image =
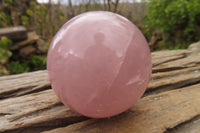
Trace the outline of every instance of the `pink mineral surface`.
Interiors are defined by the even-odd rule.
[[[85,13],[84,13],[75,17],[63,25],[52,40],[48,53],[47,67],[49,75],[49,77],[52,87],[56,94],[63,103],[74,111],[89,117],[98,118],[110,117],[116,115],[125,111],[138,101],[144,92],[148,84],[150,77],[152,68],[150,51],[147,43],[144,37],[138,28],[127,19],[119,15],[110,12],[100,11],[94,11]]]

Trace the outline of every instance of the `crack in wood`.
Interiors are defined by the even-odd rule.
[[[200,84],[194,85],[189,87],[183,88],[176,90],[167,91],[160,94],[155,95],[151,95],[143,98],[135,105],[129,110],[136,112],[135,114],[128,111],[116,116],[109,119],[92,119],[74,124],[69,125],[66,127],[54,129],[50,131],[46,131],[45,133],[58,133],[62,132],[85,133],[83,132],[92,133],[99,133],[97,132],[110,133],[122,132],[129,133],[135,132],[138,133],[162,133],[166,131],[166,127],[169,128],[179,124],[195,116],[200,114],[199,99],[199,94],[200,96],[199,90]]]
[[[199,132],[200,130],[200,126],[197,125],[200,125],[200,115],[197,115],[193,117],[192,118],[187,120],[183,122],[178,124],[171,128],[167,128],[165,132],[163,133],[196,133],[198,132],[194,132],[198,130]],[[195,123],[195,127],[194,126],[192,127],[190,126],[194,125]],[[197,130],[195,129],[194,128],[197,128]]]
[[[23,92],[25,90],[36,87],[37,86],[29,86],[27,87],[19,88],[15,90],[12,90],[0,93],[0,100],[10,97],[14,96],[16,94],[14,93]]]
[[[88,119],[90,119],[84,116],[79,116],[77,117],[71,117],[65,118],[53,119],[49,121],[33,124],[29,125],[14,129],[4,131],[1,133],[33,133],[51,130],[55,128],[65,127],[72,124],[84,121]],[[20,124],[23,125],[23,123]],[[20,125],[15,125],[18,126]]]
[[[152,73],[165,72],[167,72],[177,70],[181,70],[185,68],[188,68],[186,67],[172,67],[170,68],[166,68],[154,69],[153,67],[152,72]]]
[[[160,87],[151,89],[147,89],[144,94],[143,97],[147,96],[152,95],[158,94],[166,91],[175,90],[180,88],[187,87],[192,85],[199,84],[200,82],[199,76],[198,78],[190,80],[190,79],[185,81],[177,82],[179,83],[175,84],[164,85]]]
[[[0,113],[0,116],[11,115],[13,114],[11,113]]]
[[[34,114],[41,112],[39,111],[44,111],[49,109],[54,108],[57,106],[64,105],[62,103],[58,101],[58,102],[55,103],[49,106],[46,106],[39,109],[28,111],[30,112],[23,113],[11,118],[11,119],[8,120],[11,122],[16,121],[17,120],[23,117],[24,117]]]
[[[161,72],[163,73],[159,72],[152,74],[151,79],[152,77],[152,80],[160,79],[169,77],[170,78],[176,76],[190,73],[194,73],[196,70],[197,73],[200,72],[200,66],[196,66],[198,67],[185,68],[185,69],[170,71],[171,72]]]
[[[16,96],[21,96],[34,93],[40,92],[45,90],[52,89],[51,85],[49,84],[51,83],[46,83],[48,84],[42,84],[33,88],[29,91],[23,91],[25,92]]]
[[[187,54],[186,53],[182,53],[184,54],[180,55],[180,57],[174,58],[161,62],[160,62],[156,64],[157,63],[153,64],[153,67],[155,67],[165,63],[177,60],[182,59],[187,57]]]
[[[14,97],[21,96],[28,94],[35,93],[49,89],[51,89],[50,83],[45,83],[47,84],[36,85],[38,86],[32,86],[24,87],[13,90],[7,91],[0,93],[0,100],[5,99],[10,97]]]

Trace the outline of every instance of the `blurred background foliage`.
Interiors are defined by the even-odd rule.
[[[156,48],[154,49],[160,49],[164,48],[173,49],[187,48],[188,44],[200,40],[200,0],[150,0],[150,1],[147,6],[148,10],[145,15],[143,23],[143,27],[145,31],[145,33],[149,38],[151,37],[153,32],[160,31],[160,38],[163,42],[154,47]]]
[[[47,48],[43,55],[39,54],[32,54],[24,58],[14,58],[18,56],[9,48],[16,43],[3,36],[0,39],[0,75],[13,74],[44,69],[46,68],[46,56],[50,41],[58,30],[66,21],[79,14],[87,11],[102,10],[118,13],[127,18],[139,27],[145,36],[149,44],[152,51],[156,50],[171,49],[180,49],[187,48],[189,44],[200,40],[200,0],[129,0],[60,0],[44,0],[46,2],[41,3],[42,0],[0,0],[0,28],[22,25],[26,27],[28,31],[35,31],[40,38],[46,42]]]

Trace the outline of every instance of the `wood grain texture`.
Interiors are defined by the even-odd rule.
[[[37,32],[29,32],[27,35],[28,38],[25,40],[19,42],[14,45],[9,49],[14,50],[16,50],[20,48],[34,43],[38,40],[39,40],[39,36],[35,33]]]
[[[38,131],[46,129],[50,129],[58,125],[67,124],[86,119],[86,117],[81,116],[78,114],[73,112],[61,104],[59,100],[57,98],[52,90],[46,90],[44,91],[27,95],[19,97],[5,99],[5,100],[0,101],[1,108],[0,113],[1,114],[0,119],[0,132],[5,132],[3,131],[12,132],[25,132],[22,130],[26,130],[26,132],[31,132],[34,128],[38,128]]]
[[[153,73],[151,77],[151,80],[143,97],[139,100],[137,104],[133,106],[127,111],[115,117],[103,119],[91,119],[71,111],[70,109],[66,107],[58,100],[53,91],[48,80],[48,75],[46,70],[15,75],[0,77],[0,132],[7,133],[37,133],[41,132],[50,133],[72,133],[113,133],[134,133],[132,132],[141,133],[198,133],[200,129],[200,72],[199,57],[200,43],[196,43],[190,46],[188,50],[162,51],[152,53],[153,65]]]
[[[0,36],[5,36],[13,41],[18,41],[25,40],[27,37],[27,29],[25,27],[21,26],[14,26],[16,27],[12,27],[0,28]]]
[[[149,132],[154,133],[161,133],[166,132],[168,128],[172,128],[182,123],[195,117],[196,116],[200,115],[200,105],[199,107],[200,99],[200,84],[197,85],[161,93],[159,94],[145,97],[142,99],[134,106],[126,112],[116,117],[108,119],[93,119],[76,124],[71,125],[63,128],[59,128],[48,132],[49,133],[62,133],[67,132],[80,133],[84,132],[91,133],[95,132],[96,133],[102,132],[103,133],[115,133],[128,132],[145,133]]]
[[[171,61],[176,60],[183,58],[184,58],[188,55],[187,54],[191,53],[190,51],[186,50],[170,50],[172,51],[168,50],[163,50],[165,51],[157,51],[152,53],[152,60],[153,58],[152,62],[153,66],[157,66],[163,63]]]
[[[173,70],[192,67],[199,65],[200,65],[200,42],[196,42],[198,43],[191,44],[188,49],[187,51],[181,50],[176,50],[169,52],[171,53],[176,52],[173,54],[175,55],[171,54],[171,56],[178,56],[179,58],[180,54],[186,55],[183,58],[183,56],[178,59],[170,60],[172,61],[162,62],[162,63],[158,65],[153,68],[153,72],[159,72]],[[160,58],[164,57],[162,58],[168,58],[163,56]],[[163,59],[157,59],[160,60],[165,60]],[[163,52],[161,51],[160,51],[161,53]],[[154,61],[153,62],[154,64]]]
[[[13,96],[18,96],[26,94],[37,91],[37,90],[40,91],[45,89],[50,88],[50,83],[49,83],[47,71],[36,71],[38,72],[27,73],[16,75],[8,76],[4,76],[0,77],[0,99],[1,99]]]

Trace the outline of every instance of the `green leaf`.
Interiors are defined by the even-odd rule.
[[[0,48],[9,49],[10,46],[12,45],[12,41],[6,37],[4,35],[2,38],[1,36],[0,44]]]
[[[30,3],[31,7],[36,7],[36,2],[32,1]]]
[[[27,15],[32,16],[33,16],[33,14],[32,10],[28,9],[26,12]]]
[[[29,18],[26,16],[21,16],[22,23],[23,25],[27,25],[29,21]]]

